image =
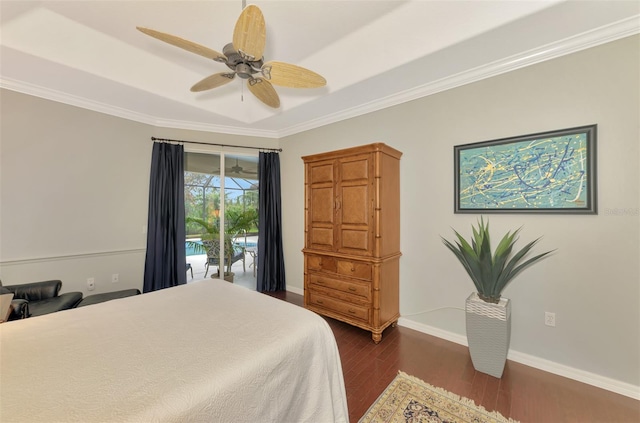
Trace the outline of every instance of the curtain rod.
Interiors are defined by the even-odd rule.
[[[245,146],[234,145],[214,143],[210,143],[191,141],[170,139],[151,137],[151,141],[158,141],[171,142],[184,143],[204,145],[214,146],[229,147],[243,148],[250,149],[256,149],[264,151],[278,152],[282,152],[282,149],[265,148],[261,147]]]

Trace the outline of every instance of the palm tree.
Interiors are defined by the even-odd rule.
[[[228,210],[225,214],[225,245],[224,245],[226,265],[227,268],[226,273],[231,273],[232,260],[236,252],[234,244],[234,240],[239,234],[244,233],[246,238],[247,232],[257,225],[258,219],[258,212],[254,209],[250,209],[245,211],[233,210]],[[213,245],[220,238],[219,219],[214,219],[213,224],[203,219],[191,217],[187,217],[185,222],[198,224],[206,231],[202,236],[202,244],[192,241],[187,241],[188,245],[201,254],[207,254]],[[203,244],[208,244],[208,247]]]

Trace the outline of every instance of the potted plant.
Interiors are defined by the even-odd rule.
[[[191,217],[186,217],[186,223],[195,223],[201,227],[206,231],[202,235],[201,239],[205,240],[210,240],[219,238],[219,219],[214,219],[213,223],[209,223],[209,222],[203,219]],[[204,254],[205,253],[202,249],[202,245],[191,241],[187,241],[194,249],[198,250]]]
[[[539,237],[526,245],[516,253],[511,254],[521,228],[505,234],[492,254],[488,221],[485,226],[482,216],[476,229],[472,224],[473,237],[470,244],[454,229],[457,240],[454,244],[442,237],[443,243],[455,254],[471,278],[478,293],[473,293],[467,298],[465,307],[466,315],[466,329],[471,358],[476,370],[500,378],[503,371],[509,346],[511,322],[510,318],[511,304],[509,299],[501,298],[501,293],[513,278],[523,270],[552,252],[548,251],[523,261],[525,257],[540,239]]]
[[[225,217],[227,234],[228,233],[235,237],[241,234],[245,234],[245,247],[246,245],[246,234],[258,226],[258,213],[257,209],[252,208],[242,211],[243,210],[230,209],[226,212]]]
[[[229,282],[233,282],[234,275],[231,269],[234,262],[238,260],[238,257],[244,257],[244,248],[240,253],[234,243],[234,239],[240,234],[248,231],[254,226],[257,219],[257,212],[254,208],[244,211],[239,211],[229,210],[225,215],[225,235],[224,239],[225,245],[225,261],[226,267],[223,278]],[[212,224],[203,219],[191,217],[187,217],[186,222],[199,224],[206,232],[202,236],[202,244],[191,241],[187,241],[195,250],[214,258],[219,256],[219,249],[216,243],[219,242],[220,233],[219,230],[219,219],[214,219]],[[220,277],[220,270],[216,276]]]
[[[216,219],[211,223],[203,219],[191,217],[187,217],[185,222],[197,224],[206,231],[201,237],[202,244],[191,240],[186,243],[196,251],[202,254],[207,254],[207,268],[212,264],[220,265],[219,254],[220,256],[219,239],[220,235],[219,228],[219,219]],[[227,259],[226,263],[229,263],[223,277],[226,281],[233,282],[234,276],[230,268],[232,263],[228,259],[230,255],[229,251],[233,251],[232,244],[232,239],[229,234],[225,234],[225,256]],[[221,276],[218,269],[217,277]]]

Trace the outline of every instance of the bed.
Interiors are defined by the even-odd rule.
[[[348,415],[341,363],[332,331],[323,319],[308,310],[220,280],[208,280],[38,317],[0,324],[0,421],[5,422],[60,422],[65,421],[106,422],[348,422]]]

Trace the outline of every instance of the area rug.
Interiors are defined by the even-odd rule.
[[[458,396],[441,388],[435,387],[403,372],[400,372],[359,421],[359,423],[458,423],[517,423],[516,421],[504,417],[499,413],[486,411],[483,407],[475,405],[473,401],[467,398]]]

